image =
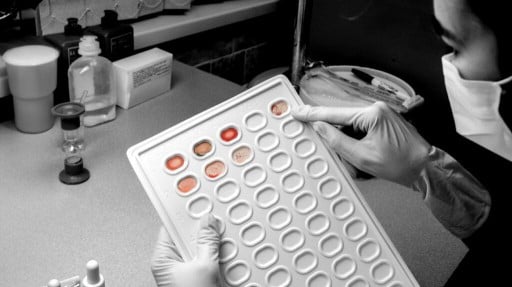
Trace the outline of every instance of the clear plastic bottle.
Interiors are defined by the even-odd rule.
[[[101,51],[99,44],[95,36],[87,35],[81,38],[78,52],[81,56],[70,65],[68,72],[69,88],[71,101],[82,103],[85,107],[85,111],[83,121],[85,126],[89,127],[113,120],[116,116],[115,106],[116,104],[116,95],[112,64],[109,60],[99,55]]]

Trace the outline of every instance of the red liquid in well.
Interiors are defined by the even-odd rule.
[[[170,157],[166,162],[166,166],[169,170],[174,171],[178,169],[183,166],[184,162],[184,158],[183,157],[179,155],[177,155]]]
[[[214,161],[206,166],[205,171],[206,175],[210,178],[215,178],[224,173],[225,169],[225,166],[223,162],[219,161]]]
[[[186,193],[187,193],[194,189],[194,188],[197,184],[197,182],[195,178],[191,176],[188,176],[179,181],[178,186],[178,188],[181,192]]]
[[[209,153],[212,149],[212,147],[211,143],[207,141],[204,141],[199,143],[194,146],[194,153],[198,156],[204,156],[204,155]]]
[[[221,139],[226,142],[229,142],[237,138],[238,136],[238,131],[236,128],[232,127],[226,129],[221,132]]]
[[[278,101],[271,106],[271,111],[274,115],[279,116],[287,112],[288,108],[288,104],[284,101]]]

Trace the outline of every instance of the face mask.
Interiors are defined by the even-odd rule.
[[[451,62],[453,58],[453,54],[449,54],[442,57],[443,70],[446,88],[456,127],[457,132],[461,135],[507,159],[512,162],[512,134],[509,128],[505,124],[498,111],[502,90],[501,85],[506,83],[512,81],[512,76],[503,80],[495,82],[489,81],[475,81],[462,79],[457,69]]]

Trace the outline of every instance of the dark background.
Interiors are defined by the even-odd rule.
[[[378,69],[396,75],[410,84],[416,92],[425,99],[424,104],[405,115],[430,143],[449,151],[457,147],[455,129],[447,96],[445,90],[440,57],[448,51],[431,27],[431,18],[433,14],[433,5],[431,0],[310,0],[309,8],[310,9],[306,55],[308,59],[316,61],[320,60],[329,65],[359,65]]]

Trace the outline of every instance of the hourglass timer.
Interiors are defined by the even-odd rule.
[[[61,147],[62,151],[65,153],[64,168],[59,175],[59,180],[66,184],[78,184],[87,181],[90,176],[89,172],[83,165],[82,152],[85,148],[84,139],[84,129],[82,124],[81,115],[86,111],[82,103],[67,102],[56,105],[52,109],[52,114],[60,118],[60,124],[61,126],[63,139]]]

